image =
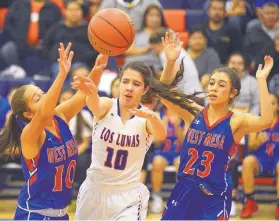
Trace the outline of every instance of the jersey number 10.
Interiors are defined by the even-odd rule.
[[[107,147],[107,158],[104,164],[106,167],[113,168],[117,170],[124,170],[126,166],[127,162],[128,155],[128,151],[126,150],[118,150],[117,149],[115,159],[113,164],[112,162],[114,154],[114,149],[110,147]]]
[[[76,160],[71,160],[71,161],[68,166],[66,173],[65,182],[67,188],[72,188],[73,183],[75,174],[76,166]],[[56,167],[55,182],[54,186],[53,191],[62,191],[63,184],[62,177],[63,177],[64,165],[61,165]],[[72,179],[71,176],[71,171],[73,175],[72,174]]]

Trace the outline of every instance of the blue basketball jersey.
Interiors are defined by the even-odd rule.
[[[78,148],[67,124],[59,117],[55,116],[54,119],[59,136],[57,137],[45,129],[46,137],[42,147],[39,153],[35,158],[28,160],[22,156],[21,161],[26,184],[21,191],[18,200],[19,207],[28,210],[33,210],[50,208],[59,209],[65,208],[70,202],[72,198],[72,190],[76,168],[78,152]]]
[[[230,125],[230,120],[233,113],[229,111],[226,115],[211,126],[209,126],[207,112],[209,107],[206,107],[198,114],[191,124],[187,132],[181,152],[180,159],[180,165],[178,173],[178,180],[182,177],[186,177],[195,181],[203,191],[210,195],[224,195],[231,187],[231,181],[229,171],[229,163],[236,150],[236,146]]]
[[[277,149],[279,145],[279,115],[278,118],[271,128],[269,128],[263,131],[263,133],[266,133],[267,139],[254,153],[257,156],[261,158],[268,159],[272,159],[275,157],[279,157],[274,155],[275,148],[276,149]]]

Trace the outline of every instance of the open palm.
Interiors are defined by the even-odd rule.
[[[183,43],[180,39],[179,34],[180,33],[172,33],[166,32],[165,37],[166,38],[162,38],[162,43],[164,48],[164,52],[166,57],[166,60],[170,62],[173,61],[175,62],[179,56],[180,54]]]
[[[261,63],[258,67],[258,69],[256,73],[256,78],[262,78],[267,79],[268,76],[273,66],[274,62],[272,57],[270,56],[265,56],[264,59],[264,68]]]
[[[59,70],[60,74],[67,75],[69,72],[71,68],[72,58],[73,60],[74,52],[72,51],[70,51],[72,45],[70,42],[65,50],[63,43],[60,43],[60,48],[58,49],[59,53],[59,57],[58,61],[59,65]]]

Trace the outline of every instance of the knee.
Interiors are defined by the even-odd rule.
[[[255,156],[250,155],[250,156],[245,157],[243,161],[243,169],[247,171],[248,170],[254,170],[256,169],[258,164],[257,160]]]
[[[152,168],[153,171],[158,172],[163,172],[166,166],[166,164],[165,160],[161,157],[155,157],[153,161]]]

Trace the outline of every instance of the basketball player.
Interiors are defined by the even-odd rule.
[[[162,108],[160,112],[162,120],[165,122],[167,129],[167,137],[165,141],[161,142],[156,142],[155,147],[153,158],[151,175],[152,191],[152,198],[153,200],[151,208],[151,213],[162,213],[163,200],[161,194],[161,190],[164,178],[164,169],[168,166],[174,166],[177,173],[179,165],[179,160],[180,152],[182,145],[184,137],[184,121],[179,118],[176,113],[166,108]]]
[[[256,75],[260,92],[261,116],[255,116],[248,113],[234,113],[229,110],[230,106],[235,98],[239,94],[241,86],[238,73],[229,68],[221,68],[214,70],[210,78],[207,90],[208,96],[208,106],[204,108],[193,102],[191,103],[183,98],[190,96],[177,93],[177,97],[181,97],[180,102],[174,103],[165,99],[160,100],[168,108],[176,112],[185,122],[189,126],[181,152],[180,164],[178,174],[178,181],[173,190],[166,205],[165,213],[163,213],[162,220],[221,220],[228,219],[230,210],[232,185],[230,178],[229,164],[234,152],[236,146],[245,134],[260,131],[270,127],[273,121],[272,108],[270,97],[268,92],[266,80],[273,66],[273,59],[269,56],[265,56],[264,60],[265,62],[264,67],[259,65]],[[161,78],[162,81],[172,81],[172,71],[174,63],[179,55],[180,50],[177,46],[178,36],[173,37],[167,33],[163,41],[167,62]],[[191,114],[189,107],[192,107],[192,113],[198,114]],[[183,105],[188,107],[187,111]]]
[[[77,146],[68,126],[69,121],[83,108],[86,103],[86,96],[81,92],[79,92],[69,100],[56,107],[57,102],[64,82],[71,67],[71,64],[74,53],[70,52],[71,42],[66,49],[60,43],[59,54],[59,74],[46,94],[37,87],[33,85],[26,85],[19,88],[13,96],[11,101],[12,113],[8,123],[4,130],[0,136],[0,154],[3,155],[15,156],[21,153],[21,161],[26,184],[22,189],[18,198],[18,204],[14,219],[17,220],[39,220],[48,219],[58,220],[60,219],[65,220],[69,219],[67,212],[67,206],[70,202],[72,197],[72,190],[77,160],[78,150]],[[97,82],[100,77],[100,71],[105,64],[101,64],[107,60],[106,56],[100,55],[98,63],[89,76]]]
[[[150,89],[153,85],[152,70],[141,62],[133,62],[126,65],[120,73],[120,92],[119,99],[112,99],[98,96],[96,86],[88,79],[81,77],[73,83],[73,88],[87,92],[87,105],[94,115],[92,140],[92,162],[90,167],[87,171],[87,177],[80,189],[77,202],[76,220],[145,220],[148,206],[149,194],[147,187],[140,183],[141,170],[146,152],[151,144],[154,136],[155,140],[165,140],[167,132],[163,122],[154,112],[141,105],[140,101],[143,95]],[[87,83],[80,85],[84,81]],[[165,92],[164,88],[161,89]]]
[[[278,112],[279,108],[278,99],[278,95],[270,94],[271,98],[273,114],[273,125],[268,129],[257,134],[249,134],[249,148],[257,148],[256,150],[246,157],[245,157],[243,161],[242,174],[243,183],[245,198],[243,209],[241,214],[241,218],[248,218],[252,217],[253,213],[258,210],[258,206],[254,198],[254,176],[258,175],[277,176],[276,188],[277,194],[277,203],[275,219],[279,219],[279,167],[279,157],[278,153],[279,145],[279,117]]]

